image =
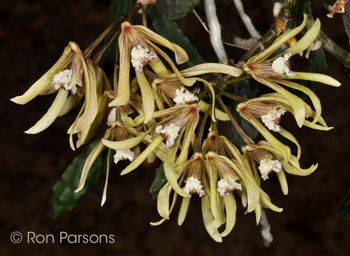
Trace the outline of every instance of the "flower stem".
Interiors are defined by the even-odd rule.
[[[202,121],[198,135],[195,151],[194,149],[194,152],[199,152],[201,151],[201,147],[203,135],[206,122],[209,115],[210,109],[211,108],[208,108],[202,120]]]
[[[224,103],[219,95],[218,96],[217,94],[216,99],[219,103],[225,112],[228,116],[231,122],[244,142],[247,144],[254,144],[254,142],[242,129],[238,124],[227,107]]]
[[[229,93],[225,91],[221,88],[219,88],[219,90],[220,94],[224,96],[234,100],[238,102],[244,102],[248,100],[248,99],[243,97],[232,94]]]

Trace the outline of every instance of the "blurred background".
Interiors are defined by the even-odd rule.
[[[244,215],[244,210],[239,204],[236,226],[229,236],[219,245],[210,238],[203,226],[199,198],[192,199],[186,220],[180,228],[177,224],[177,215],[180,204],[176,205],[170,220],[157,227],[150,226],[149,222],[159,220],[156,205],[148,191],[154,177],[154,170],[159,164],[144,165],[126,176],[120,177],[121,166],[113,166],[110,173],[107,203],[101,208],[100,203],[104,180],[85,196],[74,210],[57,219],[52,219],[48,202],[53,186],[70,163],[80,151],[73,152],[69,147],[66,131],[74,118],[73,114],[58,119],[50,128],[38,135],[27,135],[23,132],[31,127],[47,110],[53,100],[52,96],[39,97],[24,106],[14,104],[9,99],[23,93],[54,64],[70,41],[76,42],[84,50],[106,27],[110,0],[48,0],[42,1],[26,0],[0,1],[0,154],[0,255],[45,255],[49,254],[118,255],[214,255],[283,255],[310,254],[325,255],[350,254],[350,217],[342,220],[339,216],[342,200],[350,189],[349,92],[349,81],[343,71],[343,66],[327,53],[328,68],[326,73],[339,80],[343,84],[339,89],[323,85],[318,86],[317,93],[322,103],[324,120],[335,129],[328,132],[322,132],[305,128],[299,129],[293,120],[286,121],[286,125],[299,141],[302,148],[301,166],[306,168],[315,163],[319,164],[317,171],[308,177],[298,177],[287,175],[290,190],[288,196],[282,195],[277,178],[273,176],[262,185],[274,204],[284,209],[281,214],[266,210],[274,240],[270,247],[264,247],[260,233],[260,227],[255,225],[255,214]],[[192,14],[177,22],[206,61],[217,61],[209,42],[209,36]],[[327,18],[327,11],[319,0],[312,0],[313,15],[321,20],[322,28],[330,38],[349,52],[349,40],[344,31],[341,15],[337,15],[332,19]],[[267,0],[244,0],[245,10],[261,34],[265,34],[273,23],[272,4]],[[233,33],[248,39],[247,31],[240,21],[232,1],[216,1],[221,23]],[[115,242],[87,243],[58,242],[60,231],[68,234],[113,235]],[[44,235],[52,234],[55,238],[54,242],[35,243],[26,241],[28,232]],[[10,241],[10,234],[15,231],[22,232],[24,240],[16,245]],[[230,57],[236,61],[245,53],[227,47]],[[293,69],[302,71],[304,59],[298,57],[301,64]]]

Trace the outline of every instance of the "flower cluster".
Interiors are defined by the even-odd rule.
[[[280,125],[283,114],[289,113],[293,115],[299,127],[305,126],[315,129],[326,131],[330,129],[321,116],[321,104],[315,93],[309,89],[288,80],[293,79],[312,80],[335,86],[340,85],[337,81],[325,75],[291,71],[290,57],[308,48],[319,34],[320,24],[317,20],[300,41],[284,52],[274,57],[269,58],[281,45],[304,29],[307,20],[306,16],[302,25],[282,35],[268,48],[248,60],[240,69],[230,65],[211,63],[202,64],[180,71],[172,60],[158,45],[161,45],[174,53],[176,63],[180,64],[189,60],[186,52],[180,47],[157,34],[144,26],[134,25],[127,21],[121,22],[118,43],[119,60],[115,71],[114,88],[112,89],[104,72],[89,58],[88,51],[82,52],[76,44],[71,42],[55,65],[26,92],[21,96],[11,99],[16,103],[25,104],[40,94],[47,94],[57,92],[56,98],[47,113],[27,133],[39,133],[51,125],[56,118],[68,112],[83,98],[85,99],[77,118],[68,130],[72,147],[74,148],[72,134],[78,134],[78,147],[91,139],[108,111],[107,128],[101,141],[91,152],[84,165],[79,185],[74,192],[79,192],[84,186],[90,169],[96,158],[105,146],[109,148],[109,154],[114,151],[114,164],[127,160],[131,162],[120,174],[124,175],[136,169],[146,159],[149,163],[158,157],[163,163],[166,182],[159,192],[157,200],[157,206],[161,221],[150,224],[157,225],[169,219],[178,196],[182,198],[178,219],[179,226],[184,222],[192,196],[197,195],[201,201],[204,226],[209,234],[215,241],[219,242],[232,231],[236,220],[236,198],[239,198],[248,213],[254,211],[256,215],[256,222],[259,223],[263,206],[279,213],[282,209],[274,205],[261,187],[261,180],[267,180],[270,175],[277,175],[284,195],[289,192],[285,173],[304,176],[316,170],[317,164],[307,169],[301,169],[299,162],[301,155],[300,145],[294,136]],[[236,109],[242,117],[258,130],[264,139],[257,142],[245,134],[242,130],[237,130],[245,143],[242,148],[238,148],[226,137],[218,132],[217,122],[236,122],[224,106],[219,108],[217,102],[222,103],[219,89],[207,78],[209,73],[215,76],[223,74],[231,78],[239,77],[245,72],[246,77],[252,78],[275,91],[252,99],[236,97],[240,102]],[[285,87],[300,90],[310,97],[314,110],[301,99],[289,91]],[[298,149],[296,156],[291,153],[291,149],[276,138],[275,134],[280,134],[296,145]],[[101,206],[107,200],[108,168]],[[142,142],[147,146],[142,152],[139,146]],[[219,229],[222,225],[226,225],[223,230]],[[170,197],[172,190],[175,196]],[[313,117],[313,121],[306,120]]]

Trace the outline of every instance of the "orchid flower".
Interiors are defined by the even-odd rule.
[[[280,133],[283,136],[290,140],[298,146],[298,159],[300,156],[300,146],[296,139],[287,131],[280,127],[280,121],[282,117],[282,113],[289,112],[294,114],[294,111],[288,100],[283,96],[278,93],[271,94],[267,94],[238,104],[237,109],[241,116],[253,125],[268,142],[278,150],[284,154],[284,158],[288,161],[290,154],[290,149],[274,137],[269,130]],[[303,123],[304,125],[314,129],[327,131],[333,128],[327,126],[322,117],[318,117],[319,124],[312,123],[305,119]],[[316,117],[316,112],[312,111],[309,105],[302,101],[300,106],[304,111],[305,117]],[[291,95],[291,97],[298,97]]]
[[[319,82],[333,86],[338,87],[340,83],[327,75],[292,71],[291,72],[289,58],[293,55],[303,51],[309,47],[317,37],[320,30],[320,21],[317,19],[311,27],[301,39],[294,45],[282,53],[270,59],[268,59],[276,50],[291,38],[303,30],[307,23],[307,15],[304,15],[304,20],[302,24],[277,38],[273,44],[265,50],[249,59],[246,64],[243,65],[243,69],[257,81],[271,88],[283,96],[289,103],[292,108],[296,121],[299,127],[303,126],[305,119],[305,108],[302,100],[279,85],[280,84],[303,92],[310,97],[315,107],[316,114],[312,123],[317,123],[321,115],[321,108],[317,97],[310,89],[293,82],[287,80],[291,79],[297,79],[314,81]]]
[[[318,164],[313,165],[307,169],[301,169],[299,162],[299,158],[291,154],[287,162],[286,160],[281,152],[265,141],[261,141],[257,144],[250,144],[243,147],[242,150],[244,153],[250,155],[254,160],[260,164],[261,168],[259,168],[263,179],[267,179],[269,177],[267,175],[273,171],[276,172],[281,185],[282,190],[285,195],[288,194],[288,187],[284,171],[290,174],[301,176],[305,176],[309,175],[314,172],[318,168]],[[277,164],[278,171],[273,170]],[[267,166],[272,167],[267,170]],[[279,161],[277,162],[272,162],[273,161]]]

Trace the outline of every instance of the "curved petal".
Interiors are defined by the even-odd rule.
[[[184,197],[183,196],[182,201],[179,212],[178,219],[178,224],[180,227],[183,223],[186,217],[189,206],[189,205],[191,198],[192,197]]]
[[[319,99],[313,91],[306,87],[290,81],[284,80],[278,80],[270,79],[273,81],[289,87],[303,92],[304,93],[309,96],[313,104],[316,113],[314,117],[313,123],[317,123],[321,115],[322,110],[321,105],[321,103]]]
[[[292,142],[297,146],[297,159],[300,159],[301,153],[301,147],[299,143],[295,137],[290,133],[286,130],[281,127],[279,132],[282,136],[286,138]]]
[[[148,155],[154,151],[161,143],[164,140],[162,136],[158,135],[146,149],[132,162],[121,172],[121,175],[123,175],[127,174],[135,169],[146,159],[147,159]]]
[[[219,206],[218,201],[217,183],[218,181],[218,173],[216,168],[213,162],[216,160],[211,160],[211,158],[207,158],[205,162],[206,162],[207,169],[209,178],[210,190],[209,197],[211,213],[214,219],[212,223],[213,226],[216,230],[221,224],[221,219]]]
[[[229,65],[217,63],[203,63],[205,64],[200,64],[187,69],[182,70],[181,73],[184,77],[197,76],[210,73],[220,73],[230,75],[235,77],[239,77],[243,72],[244,71],[240,69]],[[175,74],[171,74],[168,78],[176,78]]]
[[[99,101],[96,88],[97,86],[97,82],[95,68],[93,62],[88,58],[83,64],[84,70],[84,80],[85,98],[85,102],[86,102],[84,111],[77,121],[74,127],[71,126],[70,133],[76,133],[82,131],[90,126],[94,120],[98,112],[98,107]]]
[[[76,106],[80,101],[83,97],[78,95],[79,94],[72,94],[67,98],[66,102],[58,116],[62,116],[66,114]]]
[[[55,120],[58,116],[62,109],[67,99],[68,93],[68,91],[64,89],[59,89],[55,99],[45,115],[32,127],[26,131],[25,132],[25,133],[30,134],[36,134],[44,130],[50,126]]]
[[[83,168],[82,172],[78,186],[74,191],[74,193],[80,192],[82,188],[83,188],[87,177],[90,169],[97,157],[100,153],[102,150],[104,146],[102,142],[100,142],[91,152],[85,162]]]
[[[179,46],[171,42],[149,29],[144,26],[138,25],[133,26],[133,27],[139,34],[143,36],[149,40],[161,45],[171,50],[175,53],[175,58],[177,63],[180,64],[184,63],[184,62],[188,61],[189,58],[187,54],[184,49],[183,49]]]
[[[276,173],[280,183],[281,189],[284,195],[287,195],[288,193],[288,184],[286,178],[286,176],[283,170],[280,170],[280,171]]]
[[[142,134],[136,137],[121,141],[111,141],[103,139],[102,140],[103,144],[108,147],[115,150],[123,150],[130,149],[138,145],[153,129],[154,128],[151,128]]]
[[[169,207],[169,199],[172,188],[170,185],[170,183],[167,183],[159,192],[157,199],[157,209],[160,216],[166,219],[169,219],[170,212]],[[177,195],[176,192],[175,195]]]
[[[277,38],[272,45],[260,53],[253,57],[247,61],[247,64],[252,63],[264,62],[267,58],[281,46],[291,38],[293,37],[303,30],[307,23],[307,16],[308,15],[304,14],[304,19],[301,25],[291,30]]]
[[[144,123],[146,123],[150,121],[153,117],[153,115],[155,107],[155,103],[153,94],[152,89],[145,76],[143,72],[140,72],[136,71],[136,74],[137,80],[139,84],[142,96],[142,104],[144,109],[145,117]]]
[[[209,235],[217,242],[222,242],[222,239],[218,230],[214,225],[214,221],[215,221],[211,211],[211,209],[209,197],[208,195],[203,195],[202,198],[201,202],[202,208],[203,221],[206,229]]]
[[[125,105],[129,102],[130,94],[130,86],[129,82],[130,78],[131,48],[131,46],[127,39],[127,36],[126,36],[124,31],[122,30],[121,34],[120,34],[118,42],[120,55],[119,60],[119,72],[118,89],[116,98],[111,102],[109,104],[110,107],[114,106],[118,106]]]
[[[10,100],[18,104],[25,104],[30,101],[38,95],[52,82],[54,75],[63,70],[67,68],[70,64],[72,60],[72,53],[71,44],[74,42],[70,42],[68,46],[67,47],[66,46],[62,55],[56,63],[38,80],[22,95],[13,98]]]
[[[164,53],[161,49],[152,43],[150,41],[146,40],[149,45],[153,48],[155,49],[155,51],[167,61],[173,70],[176,75],[176,76],[183,84],[187,86],[191,86],[195,83],[195,79],[191,78],[184,78],[180,72],[172,61],[169,57],[169,56]]]
[[[225,230],[220,234],[221,237],[225,237],[226,236],[231,232],[234,227],[236,220],[236,203],[233,193],[228,193],[230,194],[224,196],[225,207],[226,213],[226,220],[227,218],[226,226]]]
[[[296,166],[293,166],[289,164],[284,165],[283,163],[283,168],[287,173],[299,176],[307,176],[314,172],[318,167],[318,164],[312,165],[310,168],[306,169],[297,168]]]
[[[289,147],[285,145],[275,138],[265,127],[254,115],[248,113],[244,113],[240,112],[241,116],[253,125],[260,133],[270,144],[272,147],[279,151],[280,151],[283,156],[285,163],[287,163],[288,162],[291,155],[291,151]]]
[[[318,82],[332,86],[337,87],[338,87],[342,84],[340,82],[333,78],[327,75],[315,73],[301,72],[294,72],[296,75],[293,77],[286,76],[285,79],[296,79],[313,81]]]
[[[272,59],[275,59],[287,53],[294,55],[307,49],[310,45],[317,37],[319,33],[321,25],[320,21],[321,20],[317,19],[310,28],[300,40],[294,45],[282,53]],[[305,13],[304,16],[304,22],[306,18],[306,17]]]
[[[304,101],[290,92],[289,92],[270,80],[265,78],[259,77],[254,76],[252,72],[252,74],[255,80],[269,87],[274,90],[280,94],[288,101],[292,108],[294,113],[294,116],[299,127],[301,127],[305,119],[306,114],[305,111],[305,106]]]

